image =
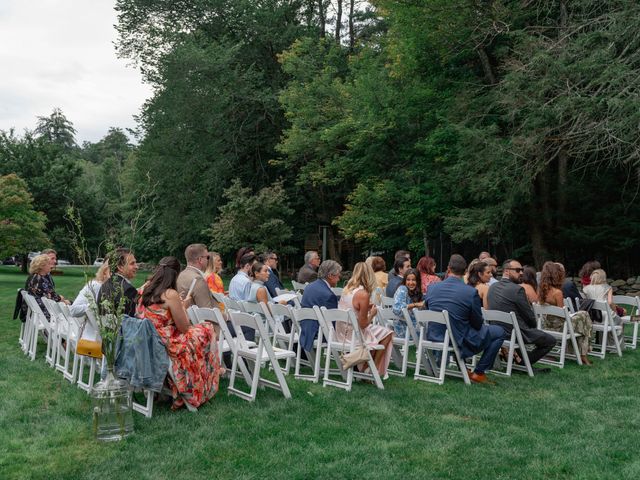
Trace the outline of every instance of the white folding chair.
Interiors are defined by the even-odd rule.
[[[594,322],[592,328],[593,331],[602,334],[598,351],[594,347],[588,354],[604,359],[607,351],[616,352],[621,358],[622,354],[622,348],[621,344],[625,341],[620,339],[623,337],[623,325],[615,325],[613,321],[613,313],[610,306],[607,302],[598,301],[594,301],[592,308],[601,312],[602,319],[602,323]],[[610,345],[608,342],[609,335],[613,341]]]
[[[52,351],[54,368],[59,371],[65,373],[65,369],[64,360],[67,356],[66,351],[68,347],[68,339],[70,327],[57,302],[43,296],[42,301],[50,315],[50,322],[54,328],[53,347]]]
[[[569,297],[565,297],[563,301],[565,308],[566,306],[570,314],[575,314],[576,312],[573,300]]]
[[[565,358],[572,358],[576,360],[579,365],[583,365],[580,357],[576,338],[581,334],[575,334],[568,307],[562,307],[534,303],[533,308],[538,324],[544,332],[554,337],[558,344],[547,356],[557,356],[559,360],[554,360],[546,357],[537,361],[542,364],[546,364],[563,368],[565,363]],[[544,320],[546,315],[552,315],[564,319],[563,329],[561,332],[544,328]],[[568,353],[567,350],[569,343],[572,345],[573,353]]]
[[[313,341],[313,351],[305,353],[309,359],[307,360],[302,359],[302,347],[299,341],[301,330],[301,322],[307,320],[316,321],[320,324],[321,319],[317,309],[311,308],[291,309],[293,323],[296,333],[296,356],[294,372],[294,377],[298,379],[310,381],[314,383],[318,383],[321,372],[321,361],[323,346],[325,346],[323,333],[323,329],[319,326],[318,333],[318,338]],[[313,370],[311,375],[299,373],[301,366],[308,366]]]
[[[627,314],[621,317],[623,323],[623,327],[628,324],[632,325],[632,331],[631,335],[624,335],[624,344],[626,348],[636,349],[638,341],[638,333],[640,322],[636,321],[632,322],[631,320],[633,316],[640,315],[640,297],[632,296],[615,295],[611,298],[615,304],[621,306],[627,306]]]
[[[211,292],[211,294],[215,300],[219,303],[220,303],[224,304],[224,300],[226,297],[224,294]]]
[[[295,291],[299,292],[304,291],[304,290],[308,284],[309,283],[301,283],[294,280],[292,280],[292,286]]]
[[[284,375],[279,364],[279,360],[295,357],[295,352],[272,347],[267,339],[268,337],[262,322],[256,315],[240,312],[230,312],[229,315],[237,334],[237,354],[234,358],[228,392],[249,401],[255,401],[258,386],[272,388],[282,392],[285,398],[292,398]],[[235,384],[238,367],[241,359],[246,359],[253,362],[253,374],[249,385],[251,390],[247,392],[237,389]],[[259,333],[258,346],[252,346],[246,341],[242,331],[242,326],[254,329]],[[263,363],[270,363],[278,382],[271,381],[261,377],[260,373]]]
[[[365,379],[374,382],[379,389],[385,389],[371,354],[371,350],[384,350],[384,346],[380,344],[370,347],[365,344],[355,315],[352,310],[327,309],[314,307],[318,316],[322,317],[325,329],[328,331],[326,353],[326,359],[323,382],[323,386],[331,385],[350,391],[352,387],[353,378]],[[340,359],[340,354],[347,354],[363,347],[367,349],[367,363],[370,373],[361,372],[356,370],[356,364],[344,371]],[[333,322],[344,327],[345,332],[351,333],[351,338],[341,342],[336,335],[336,330],[333,326]],[[332,357],[335,362],[344,381],[335,380],[330,377],[332,370],[330,369]]]
[[[383,295],[382,297],[381,295],[380,307],[383,308],[392,308],[394,304],[394,298],[392,297],[388,297]]]
[[[72,316],[68,305],[60,301],[58,305],[62,314],[65,318],[68,326],[67,347],[65,351],[64,365],[63,374],[65,378],[73,384],[76,380],[79,357],[76,352],[78,339],[80,335],[81,325],[80,319]],[[71,361],[71,371],[69,371],[69,365]],[[71,359],[71,355],[73,355],[73,359]]]
[[[272,337],[272,346],[287,350],[294,351],[294,346],[298,339],[298,334],[294,326],[292,309],[289,305],[275,304],[268,304],[260,303],[261,307],[273,334]],[[284,374],[288,376],[293,358],[287,358],[284,369]],[[284,319],[289,319],[291,322],[291,330],[287,333],[283,324]]]
[[[335,296],[336,295],[337,297],[341,297],[343,292],[343,288],[339,287],[332,287],[331,289]]]
[[[506,364],[506,370],[503,372],[499,370],[491,370],[495,373],[510,376],[513,369],[526,371],[530,377],[534,376],[533,370],[528,357],[527,351],[515,313],[513,312],[508,313],[494,310],[485,310],[483,307],[482,312],[483,318],[486,323],[493,324],[498,323],[509,326],[511,330],[511,334],[509,339],[503,341],[503,345],[508,348],[508,356]],[[519,354],[524,364],[523,366],[514,364],[515,351],[517,347],[520,352]]]
[[[446,374],[457,377],[462,378],[465,384],[470,385],[469,373],[453,336],[447,311],[438,312],[426,310],[415,310],[414,314],[420,331],[416,353],[416,368],[414,378],[425,381],[442,385]],[[430,323],[443,325],[445,329],[443,340],[439,341],[427,340],[428,327]],[[438,368],[438,363],[432,354],[433,351],[440,352],[441,357]],[[430,362],[425,367],[428,374],[421,374],[423,360]],[[450,357],[453,357],[453,364],[457,369],[450,368]],[[433,370],[433,375],[428,371]]]
[[[406,376],[408,367],[415,367],[415,363],[408,360],[411,346],[416,346],[417,335],[412,321],[409,312],[403,310],[403,315],[399,316],[394,313],[392,309],[387,308],[383,309],[378,309],[377,318],[379,324],[393,330],[395,322],[401,322],[406,324],[406,336],[400,337],[394,335],[392,357],[394,364],[400,368],[399,370],[389,367],[387,371],[390,375],[402,376]]]
[[[242,312],[244,311],[240,302],[237,301],[225,296],[222,300],[225,307],[225,311],[231,311]]]
[[[51,321],[45,315],[40,306],[33,295],[25,294],[24,298],[26,301],[32,314],[29,336],[29,355],[32,361],[35,360],[37,351],[38,335],[41,332],[46,338],[47,343],[45,353],[45,360],[51,367],[55,367],[55,341],[56,339],[55,320]]]
[[[90,393],[95,382],[95,377],[96,371],[100,371],[102,364],[102,359],[98,359],[81,355],[78,369],[77,384],[78,388]],[[94,315],[94,311],[90,306],[85,313],[85,323],[82,338],[87,338],[92,340],[101,341],[98,322]],[[89,366],[88,380],[85,383],[84,376],[85,363]]]
[[[27,301],[27,296],[29,295],[25,289],[19,289],[22,300],[27,309],[26,319],[22,323],[20,331],[19,343],[24,354],[29,355],[31,347],[31,337],[34,326],[34,322],[36,318],[36,315],[30,307],[30,302]]]

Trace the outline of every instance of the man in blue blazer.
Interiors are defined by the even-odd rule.
[[[340,275],[342,268],[340,264],[332,260],[326,260],[319,266],[318,273],[318,279],[309,284],[305,287],[301,303],[302,308],[311,308],[314,306],[325,307],[328,309],[336,309],[338,305],[338,299],[331,289],[336,286],[340,279]],[[300,343],[305,351],[311,352],[313,348],[313,343],[317,336],[319,325],[317,321],[313,320],[303,320],[301,323]]]
[[[268,291],[271,297],[276,297],[277,293],[276,288],[283,290],[284,288],[282,284],[277,271],[278,261],[278,255],[274,252],[267,252],[264,256],[264,262],[267,266],[269,270],[269,275],[268,280],[264,284]]]
[[[500,326],[484,324],[481,309],[481,303],[477,290],[463,283],[463,278],[467,265],[462,255],[454,254],[450,259],[448,266],[448,277],[442,282],[430,285],[426,297],[427,308],[432,311],[448,311],[452,333],[463,358],[468,358],[480,352],[484,352],[474,370],[470,375],[470,379],[477,383],[487,383],[486,370],[490,369],[503,342],[503,330]],[[433,341],[443,341],[446,327],[440,324],[430,323],[426,338]]]

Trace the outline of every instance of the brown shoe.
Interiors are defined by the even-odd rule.
[[[469,376],[470,380],[474,383],[478,383],[485,384],[495,385],[495,382],[489,380],[485,373],[478,373],[472,372]]]

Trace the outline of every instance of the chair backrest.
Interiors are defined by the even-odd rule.
[[[601,311],[603,320],[603,322],[607,321],[611,326],[613,318],[613,313],[610,306],[607,302],[601,301],[594,301],[592,308],[593,309]]]
[[[83,333],[83,338],[93,338],[98,341],[101,340],[99,324],[94,312],[92,308],[89,308],[85,313],[86,321]]]
[[[533,305],[534,314],[539,317],[546,315],[552,315],[564,318],[566,318],[570,315],[567,306],[561,307],[549,305],[541,305],[535,302]]]
[[[392,309],[386,308],[382,308],[377,310],[377,317],[380,325],[393,329],[394,322],[400,320],[402,318],[395,314]]]
[[[293,319],[292,309],[289,305],[275,304],[269,304],[268,306],[273,316],[274,315],[282,316],[288,318]]]
[[[419,341],[419,337],[418,333],[415,328],[409,312],[408,308],[404,307],[402,310],[405,323],[410,336],[416,346]],[[415,312],[420,310],[414,310]]]
[[[62,302],[58,302],[58,306],[62,315],[63,315],[66,320],[69,327],[69,335],[74,339],[78,339],[79,335],[82,324],[81,319],[77,317],[72,316],[68,305]]]
[[[283,325],[282,321],[287,318],[293,320],[292,308],[288,305],[276,304],[262,304],[265,311],[265,315],[269,314],[267,318],[271,323],[271,325],[274,332],[280,335],[285,335],[287,334]]]
[[[193,310],[199,324],[206,321],[211,322],[219,326],[222,334],[219,339],[221,346],[223,340],[227,340],[227,342],[232,349],[234,348],[233,339],[232,335],[222,313],[219,308],[203,308],[194,306]]]
[[[331,289],[335,296],[340,297],[342,296],[343,288],[339,287],[332,287]]]
[[[276,287],[276,292],[277,296],[284,294],[289,294],[294,293],[296,292],[286,289],[281,289]]]
[[[319,316],[318,311],[314,308],[302,308],[298,309],[292,309],[293,319],[298,323],[304,320],[314,320],[319,321]]]
[[[565,297],[563,301],[564,305],[568,309],[570,313],[575,313],[575,308],[573,300],[569,297]]]
[[[356,317],[352,310],[331,309],[314,307],[318,316],[319,322],[323,330],[323,335],[328,339],[332,339],[333,342],[340,341],[337,337],[336,330],[344,331],[345,329],[348,332],[355,331],[359,334],[360,330],[358,326]],[[350,342],[352,346],[355,345],[356,338],[361,341],[360,335],[352,335]],[[342,323],[341,327],[337,326]],[[334,329],[334,323],[336,324]]]
[[[292,280],[292,285],[294,290],[299,291],[303,291],[308,284],[309,283],[300,283],[294,280]]]
[[[197,325],[197,324],[201,323],[197,316],[195,314],[195,309],[198,308],[196,305],[191,305],[187,310],[187,314],[190,321],[193,325]]]
[[[517,324],[517,319],[514,312],[508,312],[510,313],[494,310],[486,310],[482,307],[482,315],[485,322],[497,322],[513,326]]]
[[[245,301],[247,302],[239,302],[240,306],[242,307],[241,311],[251,314],[258,314],[262,316],[264,315],[263,311],[261,307],[261,302],[251,302]]]
[[[251,314],[244,312],[229,312],[229,316],[236,332],[236,339],[241,349],[248,349],[249,345],[243,334],[241,326],[247,327],[256,330],[260,344],[265,343],[264,339],[268,338],[267,333],[262,321],[259,318],[257,314]]]
[[[627,315],[634,315],[640,313],[640,297],[633,296],[617,295],[612,295],[612,302],[618,306],[628,306],[632,308],[627,310]]]
[[[414,314],[416,319],[416,323],[420,326],[424,326],[425,330],[427,328],[429,323],[434,323],[441,324],[447,326],[448,322],[448,312],[446,311],[439,312],[427,310],[414,310]]]
[[[221,293],[217,293],[211,292],[212,295],[215,300],[219,303],[225,304],[224,303],[225,295]]]
[[[383,308],[392,308],[394,304],[394,300],[393,297],[389,297],[382,295],[381,300],[380,306]]]
[[[40,306],[37,302],[34,296],[26,293],[23,297],[32,313],[37,319],[36,321],[40,321],[48,330],[51,329],[51,325],[49,321]]]
[[[235,300],[225,296],[224,298],[223,296],[223,304],[225,305],[225,309],[227,310],[231,310],[239,312],[242,312],[243,310],[241,303]]]

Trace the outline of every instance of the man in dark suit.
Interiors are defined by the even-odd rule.
[[[411,260],[407,257],[400,257],[395,259],[394,263],[394,267],[391,271],[388,276],[388,282],[387,286],[385,290],[385,296],[393,298],[398,287],[402,284],[404,277],[405,272],[411,268]]]
[[[278,255],[274,252],[267,252],[264,256],[264,262],[267,266],[269,270],[269,278],[264,284],[272,298],[277,296],[276,288],[281,289],[285,289],[280,279],[277,271],[278,261]]]
[[[125,248],[118,248],[115,252],[109,255],[109,261],[112,273],[111,277],[103,283],[98,294],[98,306],[100,314],[109,313],[121,313],[119,308],[123,308],[122,313],[131,316],[135,316],[136,304],[138,295],[136,288],[129,282],[135,278],[138,268],[136,258],[130,250]],[[107,305],[105,309],[105,301]]]
[[[305,253],[304,260],[305,264],[300,269],[298,273],[297,280],[300,283],[310,283],[314,281],[318,278],[318,270],[320,263],[320,257],[316,251],[309,251]]]
[[[338,305],[338,299],[331,289],[336,286],[340,279],[340,275],[342,268],[340,264],[332,260],[326,260],[319,266],[318,273],[318,279],[308,285],[304,290],[301,305],[304,308],[311,308],[314,306],[325,307],[328,309],[336,309]],[[313,348],[313,343],[317,336],[319,325],[317,321],[313,320],[303,320],[301,323],[300,343],[304,350],[310,352]]]
[[[484,324],[481,309],[481,301],[476,289],[463,283],[463,278],[467,265],[462,255],[455,254],[450,257],[448,268],[448,276],[444,281],[430,285],[427,292],[426,303],[429,310],[441,312],[447,310],[453,335],[463,358],[468,358],[480,352],[484,352],[470,377],[473,382],[480,383],[488,383],[489,381],[485,373],[493,364],[503,341],[503,330],[498,326]],[[443,341],[446,325],[431,323],[427,333],[427,339],[434,341]]]
[[[514,312],[521,330],[524,342],[528,344],[534,344],[536,348],[527,354],[531,365],[543,357],[556,345],[554,337],[538,329],[536,319],[532,307],[528,302],[525,291],[520,285],[523,273],[522,265],[518,261],[509,259],[503,263],[503,275],[500,281],[489,288],[488,295],[488,302],[490,310],[497,310],[509,313]],[[512,330],[507,327],[504,334],[504,338],[509,338]]]

